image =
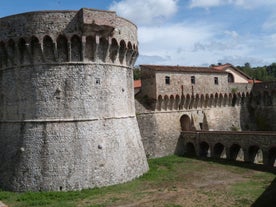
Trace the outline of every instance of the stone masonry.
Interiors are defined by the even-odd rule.
[[[162,66],[150,65],[141,65],[142,85],[140,92],[136,96],[136,108],[137,118],[143,142],[147,157],[160,157],[173,154],[178,154],[183,155],[184,146],[180,134],[183,131],[216,131],[231,131],[233,135],[237,131],[276,131],[275,125],[276,95],[275,82],[254,84],[248,83],[237,83],[229,82],[227,72],[214,70],[207,67]],[[237,139],[241,135],[237,134]]]
[[[82,9],[78,11],[48,11],[24,13],[7,17],[0,19],[0,152],[0,188],[15,191],[57,191],[77,190],[110,185],[129,181],[143,174],[148,170],[148,166],[135,115],[132,68],[138,55],[137,29],[135,25],[125,19],[118,17],[115,12],[86,9]]]

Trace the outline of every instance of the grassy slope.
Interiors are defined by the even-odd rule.
[[[131,182],[114,186],[71,192],[43,192],[35,193],[31,192],[25,193],[16,193],[0,191],[0,199],[10,207],[37,206],[58,207],[85,206],[94,207],[117,206],[156,206],[161,207],[200,206],[256,206],[274,206],[276,202],[272,195],[276,195],[276,187],[275,174],[267,172],[256,171],[251,169],[231,165],[174,156],[167,157],[149,160],[150,171],[143,176]]]

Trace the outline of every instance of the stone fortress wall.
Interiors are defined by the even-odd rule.
[[[200,154],[201,148],[197,146],[197,139],[205,141],[217,133],[211,131],[276,130],[275,118],[276,100],[275,83],[252,84],[236,83],[227,83],[227,73],[218,71],[209,72],[202,68],[186,68],[186,77],[176,71],[156,73],[148,72],[143,75],[142,91],[137,95],[134,106],[133,78],[132,67],[138,55],[137,28],[131,22],[119,17],[113,12],[85,9],[77,11],[49,11],[25,13],[0,19],[0,160],[0,188],[16,191],[65,190],[75,190],[110,185],[127,181],[141,175],[148,170],[146,157],[159,157],[172,154],[182,155],[185,150],[185,141],[182,134],[188,135],[186,142],[194,144],[196,153]],[[222,133],[224,137],[230,137],[237,141],[239,135],[227,134]],[[180,132],[202,130],[200,137],[194,132],[180,134]],[[231,151],[230,143],[225,143],[226,150]],[[195,77],[195,83],[191,83],[190,76]],[[216,145],[210,141],[212,151]],[[170,84],[165,83],[168,76]],[[270,152],[266,145],[265,152]]]
[[[217,159],[223,159],[243,161],[245,162],[265,165],[267,167],[271,167],[276,166],[276,131],[263,132],[265,131],[241,131],[243,132],[219,131],[214,132],[208,131],[183,131],[179,142],[182,146],[182,155],[184,154],[190,156],[196,156],[205,158],[210,157]]]
[[[275,131],[275,114],[276,104],[275,83],[268,83],[265,90],[260,90],[265,87],[265,83],[256,84],[236,83],[228,83],[227,78],[227,73],[219,73],[214,71],[203,73],[205,69],[197,68],[183,68],[185,71],[179,71],[172,69],[164,71],[151,71],[147,69],[143,72],[143,65],[142,68],[142,87],[140,92],[136,96],[136,110],[138,122],[145,150],[148,157],[160,157],[172,154],[183,154],[184,146],[182,142],[180,132],[183,131],[241,131],[268,130]],[[196,82],[192,85],[190,77],[195,76]],[[170,84],[165,84],[166,77],[170,77]],[[214,77],[218,77],[218,84],[214,83]],[[151,66],[144,66],[149,68]],[[256,101],[259,103],[257,106]]]
[[[25,13],[7,17],[0,19],[0,116],[0,187],[11,191],[74,190],[110,185],[128,181],[141,175],[148,170],[148,166],[137,123],[134,106],[133,77],[132,67],[138,55],[137,29],[135,25],[111,12],[86,9],[82,9],[78,11],[49,11]]]

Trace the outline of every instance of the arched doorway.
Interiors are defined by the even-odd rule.
[[[230,73],[228,73],[228,81],[229,83],[233,83],[234,81],[234,76]]]
[[[180,119],[181,129],[183,131],[190,131],[191,129],[191,121],[189,116],[187,115],[183,115],[183,117],[182,115]]]
[[[196,153],[194,144],[190,142],[189,141],[186,145],[185,154],[188,156],[196,156]]]
[[[216,143],[214,147],[213,156],[216,158],[225,158],[226,156],[225,148],[223,144],[219,143]]]
[[[263,155],[262,151],[259,147],[254,145],[255,146],[250,146],[248,152],[248,156],[249,162],[257,164],[263,163]]]
[[[200,146],[200,152],[199,153],[200,157],[206,157],[204,158],[209,157],[210,157],[210,148],[208,143],[206,142],[201,142],[199,146]]]
[[[276,167],[276,147],[274,147],[270,149],[269,152],[269,166]]]
[[[230,160],[233,160],[244,161],[244,154],[242,149],[240,145],[236,144],[233,144],[230,148]]]

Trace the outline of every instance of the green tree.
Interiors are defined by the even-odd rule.
[[[134,80],[139,80],[141,77],[141,71],[139,67],[135,67],[133,71],[133,76]]]
[[[249,64],[248,62],[243,65],[245,66],[237,66],[237,68],[241,70],[248,75],[253,78],[258,80],[265,81],[275,81],[276,79],[276,63],[272,63],[272,64],[268,66],[256,67],[251,67],[250,62]]]

